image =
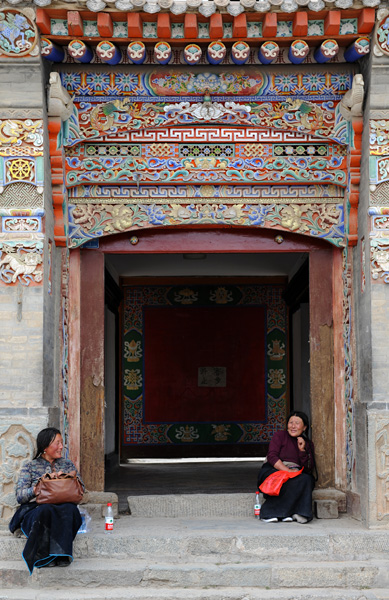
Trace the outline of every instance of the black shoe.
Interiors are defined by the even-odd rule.
[[[41,565],[37,568],[48,568],[55,567],[56,565],[56,559],[54,559],[50,561],[50,562],[43,565]]]
[[[71,561],[69,557],[58,557],[55,561],[55,565],[61,567],[66,567],[70,565]]]

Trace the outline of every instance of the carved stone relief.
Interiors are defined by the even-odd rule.
[[[34,437],[21,425],[16,424],[9,426],[0,426],[0,518],[7,519],[11,517],[15,507],[17,505],[15,495],[15,485],[17,481],[20,469],[24,462],[32,459],[34,451]]]
[[[382,283],[389,283],[389,240],[377,239],[371,239],[371,267],[372,279]]]
[[[18,282],[23,285],[27,286],[33,283],[42,283],[43,273],[41,265],[43,260],[43,242],[11,241],[0,241],[0,281],[7,284],[15,284]]]
[[[376,27],[375,36],[374,54],[379,57],[386,55],[389,55],[389,36],[388,38],[389,11],[385,8],[378,10],[377,15],[378,22]]]
[[[376,425],[376,435],[375,439],[376,457],[376,482],[377,504],[377,516],[378,520],[389,519],[389,417],[385,418],[377,418]]]
[[[43,255],[43,244],[42,221],[44,214],[43,208],[44,204],[43,191],[43,120],[8,118],[0,121],[0,215],[1,219],[0,234],[0,283],[11,285],[21,284],[26,286],[41,284],[43,277],[42,259]]]
[[[388,204],[389,192],[389,183],[388,180],[375,187],[375,184],[371,190],[370,197],[370,206],[385,206]]]
[[[43,208],[44,204],[44,197],[42,193],[39,193],[39,189],[35,186],[27,183],[19,182],[10,186],[6,186],[1,195],[1,204],[2,208]]]
[[[389,216],[388,199],[389,177],[389,111],[372,111],[370,122],[370,207],[368,213],[371,218],[370,249],[371,275],[373,282],[380,283],[389,283]]]
[[[29,55],[36,56],[40,53],[38,45],[39,36],[35,21],[35,11],[30,8],[19,10],[12,8],[3,8],[0,14],[0,55],[13,58],[17,58]]]

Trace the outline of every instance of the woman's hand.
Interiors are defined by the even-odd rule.
[[[280,471],[282,471],[293,472],[295,469],[290,468],[287,466],[279,459],[274,465],[274,469],[275,468]]]
[[[297,436],[297,442],[299,451],[305,451],[306,442],[305,441],[303,437],[299,436],[298,438]]]

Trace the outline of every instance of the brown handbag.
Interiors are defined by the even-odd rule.
[[[37,504],[43,504],[48,503],[52,504],[71,503],[78,504],[81,500],[83,496],[83,487],[74,470],[73,472],[59,474],[55,472],[45,474],[39,478],[35,491]]]

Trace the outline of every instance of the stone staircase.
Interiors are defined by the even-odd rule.
[[[5,529],[0,534],[0,600],[160,600],[385,600],[389,600],[389,532],[365,530],[359,522],[344,516],[334,520],[317,520],[305,525],[294,523],[265,524],[248,515],[232,516],[219,511],[223,506],[219,499],[188,497],[176,499],[176,515],[191,504],[196,515],[201,504],[212,507],[218,499],[218,516],[165,516],[164,501],[161,497],[154,502],[154,517],[136,516],[135,504],[132,516],[121,516],[116,520],[113,533],[104,533],[104,520],[94,516],[89,533],[77,535],[74,549],[75,560],[69,568],[37,569],[30,577],[21,555],[25,540],[12,537]],[[144,509],[148,511],[147,499],[143,498]]]

